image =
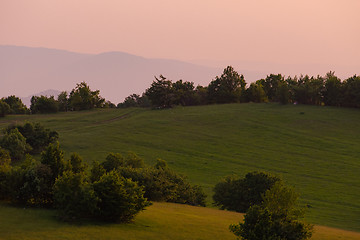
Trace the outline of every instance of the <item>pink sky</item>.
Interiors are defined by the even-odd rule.
[[[66,0],[0,0],[0,44],[55,48],[86,53],[98,53],[108,51],[122,51],[146,57],[167,58],[189,61],[196,60],[237,60],[241,61],[295,64],[326,64],[330,66],[345,65],[360,68],[360,0],[354,0],[212,0]]]

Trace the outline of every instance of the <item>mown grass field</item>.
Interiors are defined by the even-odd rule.
[[[99,239],[133,240],[165,240],[169,239],[176,240],[190,239],[215,240],[234,240],[235,236],[227,230],[230,224],[239,222],[242,218],[242,214],[218,210],[214,209],[167,203],[153,203],[155,204],[139,214],[136,218],[134,222],[127,224],[111,224],[91,223],[75,224],[65,223],[57,220],[55,212],[50,210],[36,209],[27,209],[10,207],[0,203],[0,240],[31,240],[35,239],[58,240],[88,239],[95,240]],[[360,233],[325,227],[317,226],[312,240],[356,240],[360,238]]]
[[[294,186],[301,195],[301,202],[308,206],[307,220],[313,223],[350,230],[360,231],[360,110],[350,109],[300,105],[256,104],[229,104],[169,109],[164,110],[131,109],[101,110],[53,114],[54,115],[8,116],[0,120],[0,127],[4,127],[12,122],[20,122],[26,120],[42,122],[46,127],[59,131],[61,146],[69,157],[71,152],[78,152],[89,163],[96,159],[102,161],[109,152],[119,152],[124,154],[128,151],[132,151],[143,157],[148,164],[153,164],[157,158],[166,159],[171,168],[188,176],[192,182],[204,187],[208,195],[212,195],[212,187],[223,177],[229,174],[244,175],[248,172],[257,170],[270,172],[282,176],[286,183]]]

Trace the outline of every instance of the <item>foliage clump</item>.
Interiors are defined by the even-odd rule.
[[[166,161],[158,159],[155,167],[146,167],[143,162],[144,161],[131,151],[126,158],[117,153],[110,153],[106,158],[104,162],[100,164],[96,161],[93,165],[90,178],[94,181],[98,180],[101,176],[100,175],[106,172],[116,171],[125,178],[131,179],[139,184],[139,185],[144,187],[144,196],[151,201],[162,201],[180,203],[199,206],[205,206],[205,202],[206,196],[201,188],[197,185],[193,186],[190,184],[185,176],[176,173],[168,168]]]
[[[213,198],[214,204],[222,209],[225,209],[240,212],[246,212],[251,205],[258,204],[262,202],[262,195],[276,183],[282,181],[277,177],[264,172],[252,172],[247,174],[243,179],[237,176],[227,176],[220,182],[215,185]]]
[[[310,239],[312,235],[312,225],[310,225],[301,220],[304,215],[304,211],[297,206],[298,194],[295,193],[293,189],[285,186],[280,182],[276,182],[270,189],[265,192],[262,197],[263,201],[259,204],[253,205],[248,209],[244,217],[244,222],[237,224],[233,224],[229,226],[231,232],[240,238],[246,240],[271,239],[282,239],[303,240]]]
[[[19,125],[11,125],[7,127],[4,131],[5,134],[9,134],[13,129],[17,129],[26,140],[26,142],[31,148],[31,153],[38,153],[40,152],[51,143],[53,143],[57,141],[59,137],[58,133],[49,129],[45,128],[44,126],[39,123],[24,122],[26,123],[23,125],[17,124]]]

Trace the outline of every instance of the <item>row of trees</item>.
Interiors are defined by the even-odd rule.
[[[77,84],[75,88],[69,94],[65,91],[61,92],[57,97],[57,99],[53,96],[48,97],[46,96],[33,96],[31,99],[31,105],[29,110],[22,102],[21,99],[13,95],[6,98],[2,98],[0,101],[0,117],[3,117],[7,114],[25,114],[52,113],[70,111],[88,110],[96,108],[116,108],[115,104],[111,103],[100,96],[100,91],[98,90],[92,91],[88,85],[84,82],[80,82],[82,83]]]
[[[46,128],[38,123],[33,123],[27,122],[23,125],[19,124],[15,125],[11,125],[3,130],[3,135],[0,139],[0,146],[8,151],[10,155],[13,160],[23,160],[26,153],[35,154],[40,153],[46,147],[51,143],[53,143],[57,140],[59,136],[57,132]]]
[[[213,198],[215,205],[219,206],[223,209],[234,210],[240,212],[245,212],[244,221],[238,224],[233,224],[229,226],[230,230],[238,237],[245,240],[272,239],[288,239],[301,240],[310,239],[312,235],[312,226],[301,220],[304,216],[304,210],[298,206],[297,202],[299,195],[291,188],[284,185],[283,181],[279,178],[263,172],[253,172],[248,174],[243,178],[236,176],[229,176],[225,178],[215,186]]]
[[[331,71],[324,76],[310,77],[308,75],[297,77],[285,77],[280,74],[270,74],[265,78],[252,83],[246,88],[246,82],[243,75],[238,74],[231,66],[227,66],[224,70],[221,76],[217,76],[206,87],[200,86],[195,87],[193,82],[179,80],[174,82],[161,75],[155,79],[151,85],[141,96],[137,94],[132,94],[126,98],[123,102],[117,105],[118,108],[131,107],[142,107],[169,108],[175,105],[187,106],[220,103],[253,102],[279,102],[285,104],[290,103],[350,107],[360,108],[360,76],[354,76],[342,81]],[[69,94],[64,91],[55,100],[55,96],[32,96],[30,109],[27,109],[20,99],[14,96],[0,99],[0,117],[10,114],[41,113],[54,113],[60,111],[70,111],[87,110],[95,108],[116,108],[115,104],[107,101],[99,95],[99,90],[93,91],[90,88],[85,82],[80,82]]]
[[[243,75],[238,74],[230,65],[223,72],[221,76],[218,76],[205,87],[199,86],[195,87],[193,83],[180,80],[175,82],[167,79],[162,75],[154,80],[150,87],[146,90],[142,96],[134,94],[125,99],[125,101],[117,106],[125,107],[148,106],[149,101],[154,108],[169,108],[175,105],[180,105],[184,106],[220,103],[253,102],[279,102],[284,104],[293,103],[334,106],[353,107],[360,107],[360,76],[354,76],[342,81],[331,71],[324,76],[310,77],[308,75],[297,77],[285,77],[280,74],[270,74],[265,78],[252,83],[246,88],[246,83]]]
[[[81,82],[71,91],[69,96],[66,91],[61,92],[56,99],[52,96],[48,97],[44,96],[32,96],[31,100],[30,112],[34,114],[39,113],[54,113],[60,111],[71,111],[88,110],[96,108],[115,107],[115,105],[101,97],[99,90],[92,91],[88,85],[85,82]]]

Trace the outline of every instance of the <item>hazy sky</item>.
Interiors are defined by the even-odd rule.
[[[146,57],[167,58],[189,61],[193,60],[240,61],[297,64],[314,64],[360,66],[360,0],[0,0],[0,44],[55,48],[87,53],[98,53],[106,51],[122,51]]]

